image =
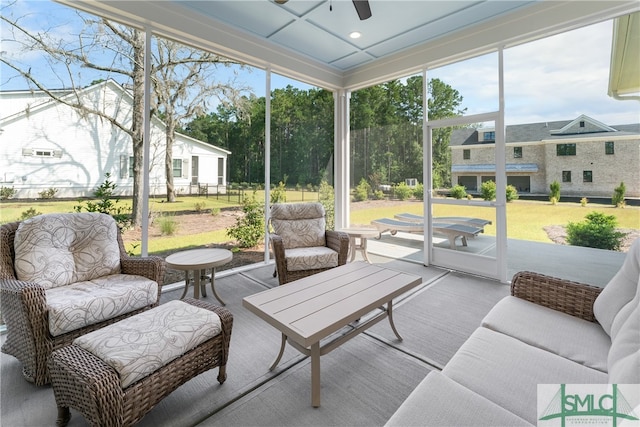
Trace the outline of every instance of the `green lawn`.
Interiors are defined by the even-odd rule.
[[[589,212],[596,211],[615,216],[619,228],[640,229],[640,208],[636,207],[616,208],[612,206],[589,204],[584,207],[577,203],[560,203],[553,205],[548,202],[524,201],[518,200],[507,204],[507,235],[511,238],[534,241],[551,242],[542,227],[550,225],[565,225],[569,222],[581,222]],[[393,218],[394,214],[407,212],[422,215],[423,203],[411,201],[392,206],[362,210],[356,209],[357,203],[353,203],[351,213],[351,224],[365,225],[378,218]],[[484,218],[492,220],[493,224],[485,227],[485,234],[496,235],[494,209],[481,207],[442,205],[434,205],[434,216],[460,216]]]
[[[552,206],[549,202],[524,201],[518,200],[507,204],[507,230],[509,238],[545,242],[551,242],[542,227],[550,225],[565,225],[569,222],[582,222],[586,214],[593,211],[598,211],[616,217],[619,228],[640,229],[640,207],[615,208],[613,206],[590,204],[584,207],[577,203],[560,203]],[[154,215],[183,211],[205,210],[238,206],[240,198],[236,195],[229,197],[221,195],[218,199],[214,196],[205,197],[181,196],[176,203],[167,203],[160,199],[150,199],[150,212]],[[186,236],[169,236],[151,239],[149,243],[149,253],[162,252],[173,249],[185,249],[202,245],[206,243],[220,243],[230,241],[224,230],[199,233]],[[18,220],[22,213],[33,207],[38,213],[71,212],[78,201],[52,201],[10,202],[0,203],[0,222],[4,223]],[[385,217],[393,218],[394,214],[406,212],[422,214],[423,204],[417,201],[406,201],[380,207],[359,209],[358,203],[352,203],[351,218],[351,225],[368,225],[372,220]],[[435,205],[434,216],[461,216],[487,218],[493,221],[492,225],[485,227],[485,234],[495,235],[495,219],[493,209],[483,207]],[[308,192],[287,191],[287,202],[306,201],[316,201],[318,193]],[[139,243],[127,243],[127,250],[136,254],[140,253]],[[130,206],[131,201],[124,199],[118,204],[126,207]],[[264,198],[264,191],[259,191],[256,195],[260,201]]]

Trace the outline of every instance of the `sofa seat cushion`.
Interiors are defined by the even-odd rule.
[[[537,384],[562,384],[607,383],[607,374],[530,345],[504,334],[480,327],[471,335],[441,372],[453,380],[488,399],[532,424],[537,424]]]
[[[496,304],[482,321],[482,326],[518,339],[526,343],[603,372],[607,372],[607,358],[612,341],[599,324],[594,322],[589,322],[567,314],[512,296],[507,296]]]
[[[45,290],[49,316],[49,330],[54,337],[83,327],[110,319],[156,303],[158,299],[158,284],[154,281],[141,276],[121,274],[115,274],[65,286]]]
[[[385,426],[438,426],[485,426],[489,427],[500,426],[530,426],[531,424],[480,395],[464,387],[437,371],[432,371],[426,377],[416,388],[387,422]]]
[[[214,312],[179,301],[171,301],[153,309],[125,319],[75,339],[73,343],[98,357],[118,372],[123,389],[156,371],[178,357],[219,334],[222,330],[219,316]]]
[[[320,269],[338,267],[338,253],[330,248],[323,246],[318,246],[316,247],[303,247],[285,250],[285,256],[288,271],[298,271],[314,269]]]
[[[17,278],[22,281],[35,282],[46,289],[94,279],[94,278],[112,274],[120,273],[120,250],[117,238],[118,230],[115,220],[109,215],[97,213],[68,213],[40,215],[21,222],[16,232],[14,241],[15,257],[14,265]]]

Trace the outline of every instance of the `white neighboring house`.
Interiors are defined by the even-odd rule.
[[[39,193],[50,188],[59,189],[55,197],[79,197],[92,196],[94,191],[105,179],[105,174],[110,172],[110,179],[117,185],[116,194],[125,196],[132,195],[133,189],[132,165],[133,149],[130,137],[107,120],[94,115],[83,115],[73,108],[53,100],[44,92],[24,91],[0,92],[0,186],[16,189],[15,198],[39,198]],[[199,193],[199,186],[206,186],[209,193],[226,192],[228,151],[176,132],[173,148],[173,175],[176,194]],[[97,110],[103,111],[129,127],[131,122],[132,100],[131,93],[111,79],[83,89],[76,94],[62,90],[57,92],[72,99],[78,97]],[[165,154],[165,124],[155,117],[151,122],[151,137],[149,178],[151,195],[166,195]]]

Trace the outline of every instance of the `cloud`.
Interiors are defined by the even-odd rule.
[[[572,119],[582,113],[609,124],[624,124],[640,122],[640,109],[637,102],[615,100],[607,95],[609,74],[612,27],[612,20],[546,38],[504,50],[505,102],[505,117],[507,124],[512,124]],[[448,83],[462,94],[469,114],[494,111],[498,109],[497,52],[436,70],[429,77],[438,77]]]

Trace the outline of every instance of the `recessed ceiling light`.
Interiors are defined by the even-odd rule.
[[[354,31],[349,34],[349,38],[356,39],[361,37],[361,33],[357,31]]]

